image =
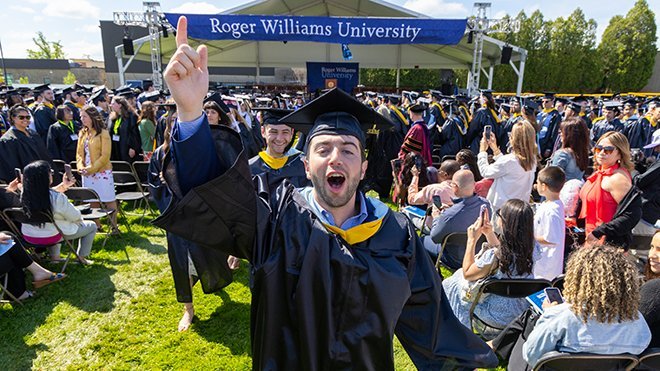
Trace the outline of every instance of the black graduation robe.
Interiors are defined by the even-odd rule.
[[[184,140],[174,136],[172,154],[165,159],[165,178],[174,195],[172,203],[154,224],[209,248],[222,250],[232,255],[248,259],[252,265],[252,282],[251,330],[253,370],[327,370],[352,369],[394,370],[392,347],[395,333],[419,369],[454,369],[460,367],[493,367],[499,362],[491,350],[456,319],[442,290],[440,278],[410,222],[403,216],[388,209],[376,229],[371,230],[367,239],[350,245],[343,237],[328,231],[299,192],[286,181],[272,194],[254,193],[248,164],[238,135],[227,128],[219,128],[209,133],[208,125],[202,123],[191,137]],[[186,192],[177,182],[188,177],[190,191]],[[216,169],[196,166],[216,162]]]
[[[188,256],[192,261],[197,272],[195,279],[200,281],[203,292],[207,294],[219,291],[233,281],[233,274],[227,263],[228,254],[218,250],[202,248],[196,244],[173,233],[167,232],[168,256],[175,286],[177,301],[183,303],[193,302],[193,296],[189,278],[190,274]],[[161,213],[165,211],[171,200],[171,194],[166,185],[161,182],[160,175],[164,153],[162,145],[156,149],[150,160],[148,176],[149,191]]]
[[[483,136],[483,132],[486,125],[491,125],[493,134],[494,133],[497,139],[499,127],[498,119],[495,113],[486,107],[482,107],[475,112],[469,124],[464,143],[470,149],[475,153],[479,153],[480,142]]]
[[[609,122],[604,118],[594,122],[591,131],[591,138],[594,143],[598,141],[601,136],[607,132],[612,131],[623,132],[624,128],[623,124],[616,118]]]
[[[37,133],[28,128],[29,136],[18,130],[12,126],[0,139],[0,179],[8,183],[16,178],[14,170],[16,167],[22,169],[31,162],[38,160],[45,160],[51,163],[51,159],[44,143]]]
[[[81,121],[80,114],[80,110],[73,102],[69,101],[65,101],[64,104],[71,109],[73,116],[73,120],[79,122]]]
[[[511,132],[514,125],[524,119],[521,115],[516,113],[504,122],[501,126],[497,140],[498,145],[502,153],[508,153],[508,147],[510,140],[509,136]]]
[[[278,168],[279,164],[271,166],[263,159],[268,157],[263,152],[253,157],[249,160],[250,171],[253,176],[265,174],[259,179],[266,180],[267,190],[275,190],[282,181],[286,178],[294,187],[305,187],[312,183],[307,179],[303,162],[301,158],[302,153],[298,152],[287,157],[285,163]]]
[[[47,106],[42,103],[34,110],[33,117],[36,131],[39,135],[41,140],[45,143],[47,136],[49,127],[54,123],[58,121],[55,115],[55,107],[51,108]]]
[[[561,116],[556,109],[552,108],[550,111],[544,110],[537,115],[537,119],[540,129],[538,134],[539,150],[543,158],[548,158],[551,154],[558,136],[559,136],[559,127],[562,120]]]
[[[373,130],[368,134],[366,143],[368,166],[363,183],[363,189],[376,191],[381,199],[385,199],[389,198],[393,182],[392,169],[390,160],[397,158],[398,153],[402,146],[405,134],[402,127],[398,126],[402,122],[398,121],[393,121],[397,126],[391,130]]]
[[[433,143],[441,146],[437,153],[441,160],[445,155],[455,155],[464,147],[464,136],[467,131],[463,122],[459,116],[453,115],[443,123],[445,124],[437,126],[437,141]]]
[[[634,121],[626,123],[623,130],[623,134],[627,137],[630,144],[630,148],[642,148],[651,142],[653,129],[650,122],[650,117],[645,116]]]
[[[130,114],[128,118],[122,118],[121,122],[117,130],[115,130],[115,125],[117,125],[119,121],[108,118],[107,125],[111,138],[112,145],[111,156],[111,160],[116,161],[123,161],[132,162],[140,159],[139,155],[142,151],[140,135],[137,123],[137,118],[134,114]],[[133,149],[136,154],[132,159],[129,155],[129,149]]]
[[[76,153],[78,141],[78,133],[82,126],[76,121],[72,121],[73,127],[73,131],[70,126],[64,125],[60,122],[57,122],[50,127],[48,131],[47,144],[47,149],[52,159],[58,159],[69,163],[76,160]]]

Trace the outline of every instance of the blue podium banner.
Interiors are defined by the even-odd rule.
[[[188,36],[195,39],[218,40],[281,41],[306,41],[347,44],[429,44],[456,45],[464,35],[467,19],[434,19],[398,18],[331,17],[292,16],[276,15],[244,15],[222,14],[209,15],[185,14],[188,19]],[[176,26],[179,16],[184,14],[164,13],[170,24]]]
[[[308,91],[313,92],[317,90],[330,89],[337,87],[350,94],[354,88],[359,84],[359,63],[337,63],[315,62],[307,62],[307,79]]]

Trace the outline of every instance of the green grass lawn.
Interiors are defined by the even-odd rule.
[[[194,290],[196,319],[190,330],[184,333],[177,333],[177,325],[182,312],[182,305],[176,302],[174,288],[167,256],[165,239],[162,231],[145,224],[132,224],[132,231],[110,239],[105,248],[101,247],[101,237],[97,237],[91,257],[96,264],[88,268],[72,263],[67,269],[68,278],[38,290],[37,297],[25,302],[24,306],[3,305],[0,309],[0,365],[3,370],[48,369],[188,369],[249,370],[251,366],[249,331],[250,303],[247,266],[244,262],[235,275],[235,281],[219,294],[204,295],[198,284]],[[415,369],[397,340],[394,351],[397,370],[411,370]],[[58,266],[46,266],[54,270]]]

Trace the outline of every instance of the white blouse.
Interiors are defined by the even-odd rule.
[[[519,199],[525,202],[529,202],[534,181],[535,169],[534,165],[530,171],[525,171],[514,154],[498,155],[493,157],[495,162],[488,165],[488,156],[487,152],[480,152],[477,157],[478,168],[481,174],[484,178],[495,179],[488,193],[487,198],[490,201],[493,208],[493,212],[499,209],[508,199]]]

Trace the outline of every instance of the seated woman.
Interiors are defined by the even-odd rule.
[[[0,232],[0,275],[8,274],[8,280],[6,290],[19,300],[23,300],[33,296],[33,292],[27,290],[25,283],[25,274],[24,269],[29,270],[32,274],[34,279],[33,284],[34,288],[39,288],[67,277],[62,273],[55,273],[50,271],[33,261],[24,249],[19,245],[15,243],[10,235]]]
[[[462,267],[451,276],[443,281],[443,287],[455,315],[466,327],[470,328],[469,309],[474,298],[467,294],[471,285],[480,279],[488,277],[501,278],[532,278],[533,257],[536,245],[533,232],[533,211],[527,203],[517,199],[512,199],[503,204],[494,223],[499,224],[503,234],[498,238],[494,232],[487,212],[483,224],[480,216],[467,230],[468,239]],[[475,314],[489,326],[502,328],[526,309],[528,305],[525,299],[514,299],[485,294],[475,309]],[[475,256],[476,243],[482,234],[486,236],[487,242],[479,254]]]
[[[80,212],[70,203],[65,195],[50,188],[52,181],[52,170],[46,161],[36,161],[24,167],[23,173],[23,191],[21,197],[21,205],[29,217],[38,215],[45,212],[51,214],[55,222],[64,235],[63,237],[52,223],[44,223],[40,225],[35,225],[24,223],[21,227],[26,242],[42,245],[52,245],[51,258],[59,261],[59,243],[63,238],[69,240],[80,239],[77,251],[81,264],[92,264],[93,262],[86,259],[90,254],[96,230],[96,224],[91,221],[83,221]]]
[[[640,311],[643,315],[652,333],[652,340],[649,348],[656,348],[660,347],[660,231],[657,231],[653,237],[648,255],[648,260],[645,269],[645,281],[640,290]]]
[[[619,354],[624,353],[639,354],[647,348],[651,339],[651,332],[639,310],[640,286],[636,268],[628,259],[615,248],[601,245],[596,245],[592,247],[580,249],[573,254],[568,263],[565,280],[564,303],[544,303],[544,312],[522,346],[522,357],[532,368],[544,354],[553,351],[574,353],[583,352],[602,354]]]

